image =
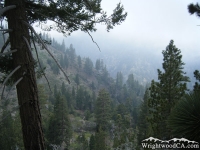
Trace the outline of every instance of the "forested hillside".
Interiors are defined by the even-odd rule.
[[[43,40],[50,44],[48,47],[61,66],[69,77],[70,81],[70,85],[54,61],[43,48],[42,45],[35,45],[40,59],[35,59],[36,63],[37,80],[39,95],[41,114],[42,112],[43,127],[45,135],[46,143],[49,149],[53,147],[62,146],[67,147],[70,149],[95,149],[90,147],[94,146],[98,149],[125,147],[133,148],[137,146],[137,135],[138,131],[137,126],[139,110],[139,107],[143,99],[145,88],[135,79],[133,74],[129,75],[127,80],[125,81],[122,72],[118,72],[115,80],[111,77],[103,60],[97,59],[94,64],[90,58],[86,58],[76,55],[76,51],[72,44],[67,46],[63,43],[59,44],[55,39],[51,39],[47,34],[40,34]],[[3,100],[1,104],[1,127],[0,136],[5,138],[0,142],[0,146],[6,149],[5,146],[12,147],[18,146],[16,147],[23,149],[22,139],[21,137],[18,110],[18,105],[16,99],[15,89],[12,89],[8,86],[5,91],[3,96]],[[38,58],[37,57],[34,51],[34,44],[32,46],[34,58]],[[13,126],[15,121],[17,121],[19,125],[16,127]],[[9,128],[13,128],[14,132],[6,129]],[[8,140],[6,139],[11,136],[13,140]],[[4,144],[9,142],[12,144]]]
[[[1,19],[0,34],[0,150],[121,150],[166,149],[199,149],[200,137],[200,88],[199,53],[196,30],[191,30],[190,21],[184,13],[186,6],[184,1],[180,3],[167,1],[153,3],[145,1],[123,1],[131,14],[127,24],[108,38],[98,26],[99,24],[107,26],[105,31],[109,31],[126,20],[127,13],[120,1],[110,15],[101,7],[105,4],[98,0],[5,0],[0,2],[0,15]],[[108,53],[102,53],[102,57],[88,57],[81,55],[81,44],[66,44],[64,38],[60,44],[55,35],[50,35],[52,30],[58,31],[65,36],[69,36],[76,31],[82,42],[88,41],[78,31],[86,33],[90,38],[91,42],[101,51],[100,47],[93,37],[97,27],[103,34],[97,34],[103,47],[108,49]],[[186,4],[190,14],[195,14],[200,18],[200,4]],[[158,47],[163,49],[160,55],[148,51]],[[40,28],[45,32],[37,33],[33,25]],[[192,57],[196,59],[186,67],[185,60],[191,61]],[[106,7],[114,3],[108,0]],[[181,27],[177,26],[177,20],[181,21]],[[162,45],[169,39],[169,44]],[[181,48],[187,56],[183,56]],[[170,29],[165,23],[169,23]],[[168,6],[172,7],[169,12]],[[123,50],[117,53],[119,49]],[[82,53],[87,53],[87,50]]]
[[[177,69],[184,65],[181,61],[180,51],[173,48],[173,40],[170,44],[168,49],[163,52],[165,62],[162,64],[167,68],[163,68],[164,72],[158,69],[158,81],[152,80],[151,85],[142,86],[135,78],[133,74],[129,74],[126,81],[122,72],[118,72],[115,79],[111,77],[103,60],[97,59],[95,63],[88,57],[77,56],[75,48],[72,44],[66,46],[64,42],[61,44],[47,34],[39,34],[45,43],[46,42],[50,51],[69,77],[70,85],[60,70],[55,62],[43,48],[40,44],[32,45],[32,52],[35,59],[35,69],[37,77],[37,82],[42,120],[43,129],[45,134],[45,140],[48,149],[66,148],[72,150],[83,150],[122,149],[140,149],[142,140],[149,136],[153,135],[161,138],[169,133],[161,133],[158,131],[168,130],[168,125],[174,127],[176,118],[175,115],[169,115],[168,109],[173,107],[177,100],[182,99],[187,89],[186,84],[189,81],[187,76],[183,76],[185,73]],[[23,145],[20,120],[19,115],[19,106],[17,103],[15,88],[11,87],[12,81],[9,81],[7,87],[2,91],[1,114],[0,147],[4,149],[23,149]],[[172,57],[175,65],[179,63],[178,67],[171,68],[172,72],[168,72],[168,61],[167,57]],[[173,81],[174,87],[167,84],[172,79],[166,79],[170,76],[178,81]],[[171,104],[164,100],[166,96],[175,102]],[[180,74],[181,78],[174,78],[172,74]],[[169,118],[170,124],[162,123]],[[171,89],[171,92],[166,95],[166,89]],[[198,83],[196,83],[195,90],[199,89]],[[195,77],[198,79],[199,72],[196,72]],[[2,73],[1,80],[6,79]],[[175,58],[170,55],[177,53]],[[154,104],[155,101],[162,106]],[[165,91],[163,96],[161,90]],[[37,53],[34,53],[35,49],[37,49]],[[180,97],[176,94],[180,92]],[[159,99],[159,95],[164,99]]]
[[[163,54],[164,59],[163,70],[158,70],[158,81],[152,80],[151,85],[142,86],[136,79],[133,74],[129,74],[126,81],[121,71],[117,73],[115,79],[111,77],[105,63],[102,59],[98,59],[94,62],[88,57],[77,56],[76,51],[73,45],[65,45],[64,40],[61,44],[47,34],[43,33],[39,34],[48,47],[48,48],[55,58],[69,77],[70,85],[56,63],[44,49],[42,45],[36,43],[36,45],[32,44],[32,52],[35,59],[35,69],[37,77],[37,83],[39,95],[40,107],[42,118],[42,124],[45,135],[45,141],[48,149],[53,149],[64,148],[72,150],[84,150],[121,149],[141,149],[141,141],[149,136],[153,136],[161,138],[168,137],[170,132],[159,132],[164,130],[168,131],[170,127],[177,129],[179,122],[176,122],[176,116],[184,112],[178,110],[184,105],[184,101],[179,105],[178,100],[187,98],[187,88],[186,83],[190,83],[189,79],[182,70],[184,65],[181,61],[182,56],[180,50],[176,49],[172,40]],[[19,115],[19,106],[17,103],[15,88],[11,86],[12,80],[2,92],[0,134],[1,139],[0,143],[0,147],[4,149],[24,149],[23,145],[20,120]],[[199,91],[199,85],[197,81],[193,91]],[[197,70],[195,76],[198,81],[199,72]],[[4,74],[1,74],[1,81],[5,79]],[[170,61],[178,66],[170,66]],[[180,135],[180,133],[177,134],[175,130],[171,131],[175,134]],[[169,109],[174,107],[173,112]],[[173,83],[168,85],[169,81]],[[37,53],[33,52],[37,49]],[[173,102],[168,102],[169,99]],[[190,103],[197,103],[195,101]],[[195,97],[198,97],[198,93]]]

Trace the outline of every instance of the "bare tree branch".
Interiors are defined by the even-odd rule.
[[[33,38],[33,32],[31,30],[32,39],[35,50],[37,59],[41,70],[42,70],[42,68],[39,58],[37,50],[34,39]],[[42,74],[45,78],[48,84],[50,91],[52,92],[49,82],[44,72]]]
[[[5,12],[10,10],[16,8],[16,5],[12,5],[5,7],[1,9],[0,10],[0,16],[5,13]]]
[[[20,65],[17,67],[7,76],[2,85],[3,87],[1,96],[1,100],[3,98],[4,88],[5,90],[5,85],[9,78],[21,67]]]
[[[10,32],[14,31],[11,29],[0,29],[0,31]]]
[[[5,98],[6,101],[8,97],[8,96],[12,90],[23,78],[22,76],[20,79],[15,82],[7,94]]]
[[[20,65],[14,69],[6,78],[3,83],[3,85],[5,85],[8,79],[20,68],[22,67]]]
[[[38,35],[34,29],[31,25],[24,21],[23,22],[24,24],[28,26],[35,35],[40,42],[46,50],[56,63],[60,70],[62,71],[68,82],[70,85],[70,81],[68,77],[58,62],[52,54],[48,49],[47,47]]]
[[[0,56],[7,55],[13,53],[17,51],[17,49],[15,49],[8,52],[2,53],[0,53]]]
[[[27,39],[25,39],[27,38],[23,36],[24,41],[25,41],[27,46],[29,50],[29,52],[32,58],[33,58],[31,50],[31,47]]]
[[[94,44],[95,43],[96,44],[99,50],[100,51],[101,51],[100,47],[98,45],[93,39],[93,38],[89,32],[90,31],[86,31],[91,38]]]
[[[8,45],[10,42],[10,40],[9,37],[3,46],[1,50],[1,53],[3,53],[5,49]]]

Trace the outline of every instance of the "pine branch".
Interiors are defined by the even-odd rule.
[[[31,31],[32,31],[43,46],[46,50],[56,63],[60,70],[62,71],[68,82],[70,85],[70,81],[68,77],[58,62],[52,54],[48,49],[47,47],[38,35],[34,29],[31,25],[24,21],[22,22],[29,27]]]
[[[34,39],[32,38],[33,44],[35,49],[37,59],[41,70],[42,70],[42,68],[39,58],[37,50]],[[45,78],[48,84],[48,86],[51,92],[52,92],[49,82],[44,72],[42,74]],[[31,32],[31,34],[33,38],[33,32]]]
[[[100,48],[97,43],[96,43],[91,35],[87,29],[86,31],[91,38],[94,44],[95,43],[96,44],[99,50],[100,51],[101,51]],[[68,12],[67,11],[66,9],[63,9],[64,11],[75,19],[78,19],[76,20],[80,21],[80,19]],[[62,24],[60,22],[53,20],[49,18],[49,20],[50,20],[58,24]],[[76,23],[82,26],[82,28],[86,28],[86,25],[85,25],[81,23]],[[49,17],[36,11],[35,12],[45,17]],[[29,8],[28,10],[30,11]]]

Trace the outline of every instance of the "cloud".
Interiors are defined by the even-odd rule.
[[[132,51],[136,49],[142,49],[141,52],[150,51],[154,53],[161,53],[166,47],[171,39],[173,39],[177,47],[182,50],[184,58],[191,59],[197,56],[200,56],[200,25],[200,19],[193,15],[191,16],[188,12],[187,8],[188,4],[198,2],[197,0],[185,1],[181,1],[167,0],[163,1],[159,0],[120,0],[128,14],[127,19],[121,25],[116,27],[108,33],[106,30],[106,26],[102,25],[97,25],[97,29],[98,29],[95,33],[91,33],[94,39],[99,45],[102,49],[102,53],[109,51],[123,52],[128,51]],[[84,49],[98,49],[87,34],[79,31],[74,33],[69,37],[65,38],[66,43],[75,43],[72,45],[79,45],[78,47]],[[107,11],[108,14],[111,14],[113,10],[120,1],[118,0],[113,0],[111,1],[102,1],[102,8]],[[55,38],[60,38],[60,42],[64,38],[62,35],[55,32],[52,33]],[[126,50],[121,48],[124,46]]]

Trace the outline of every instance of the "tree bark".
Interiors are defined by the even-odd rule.
[[[28,27],[21,22],[23,21],[27,21],[27,18],[25,9],[24,0],[5,0],[5,6],[14,5],[18,6],[14,9],[6,12],[6,16],[8,20],[8,25],[9,29],[13,29],[13,32],[9,32],[10,39],[11,49],[17,49],[17,52],[13,53],[13,64],[14,68],[21,65],[21,67],[14,75],[14,80],[16,81],[22,77],[24,78],[18,83],[16,87],[17,89],[18,103],[20,107],[20,115],[22,127],[24,146],[26,150],[44,150],[45,148],[44,139],[41,121],[41,116],[39,106],[38,96],[38,92],[34,68],[34,60],[30,51],[23,38],[24,36],[30,44],[30,37]]]

